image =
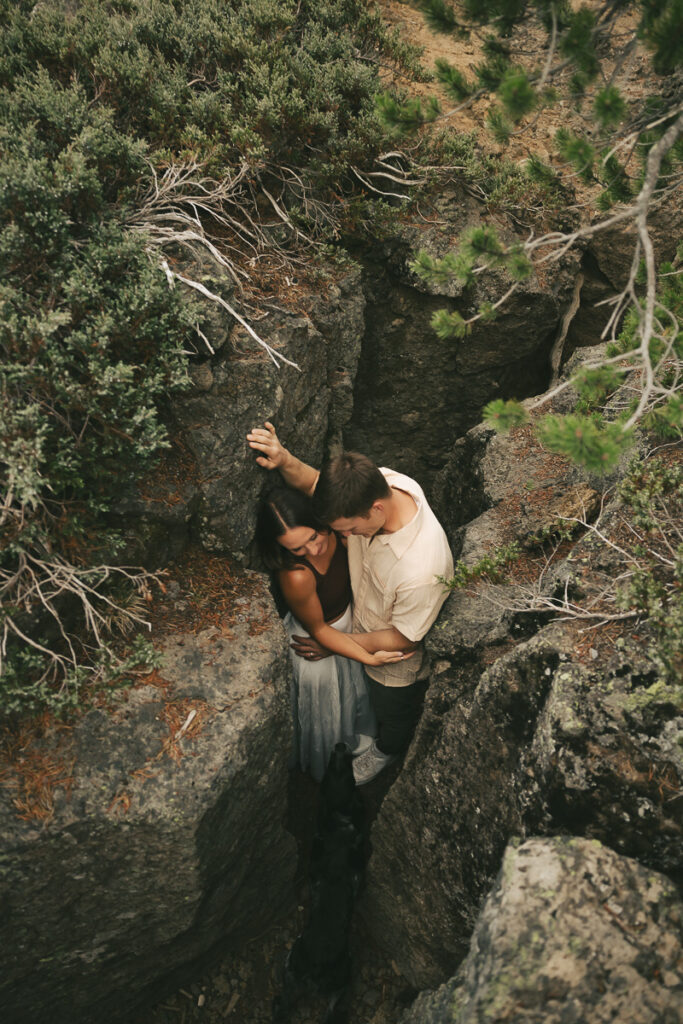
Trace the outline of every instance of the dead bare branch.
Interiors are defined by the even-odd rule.
[[[172,277],[178,280],[224,308],[266,352],[278,369],[282,362],[300,371],[298,364],[284,356],[259,337],[253,329],[227,301],[217,294],[211,291],[202,284],[175,272],[171,271]]]

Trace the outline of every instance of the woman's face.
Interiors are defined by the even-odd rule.
[[[302,526],[290,528],[277,538],[280,545],[296,556],[318,557],[326,552],[329,542],[329,533],[319,532],[312,528]]]

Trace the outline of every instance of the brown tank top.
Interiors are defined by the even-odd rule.
[[[337,537],[336,548],[329,566],[325,574],[321,574],[310,562],[304,560],[306,565],[313,571],[316,582],[316,589],[321,605],[325,621],[329,622],[338,618],[345,610],[351,601],[352,597],[347,550]]]

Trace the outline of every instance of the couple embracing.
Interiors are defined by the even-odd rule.
[[[357,785],[369,781],[407,749],[420,714],[429,675],[421,640],[433,624],[447,594],[438,576],[451,576],[454,566],[445,533],[433,514],[419,485],[411,478],[377,466],[363,455],[347,452],[328,461],[319,472],[299,460],[282,445],[271,422],[246,435],[261,467],[278,470],[284,483],[273,488],[261,501],[256,538],[265,563],[273,572],[289,611],[284,621],[291,640],[294,681],[292,699],[297,759],[301,768],[320,781],[336,743],[343,740],[352,748]]]

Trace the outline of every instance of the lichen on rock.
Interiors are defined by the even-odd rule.
[[[683,906],[673,884],[663,875],[655,874],[595,842],[573,838],[536,839],[510,843],[497,880],[476,923],[469,954],[456,975],[436,991],[422,993],[401,1020],[401,1024],[537,1024],[603,1024],[619,1019],[634,1024],[677,1024],[683,990],[679,964],[683,951]]]

